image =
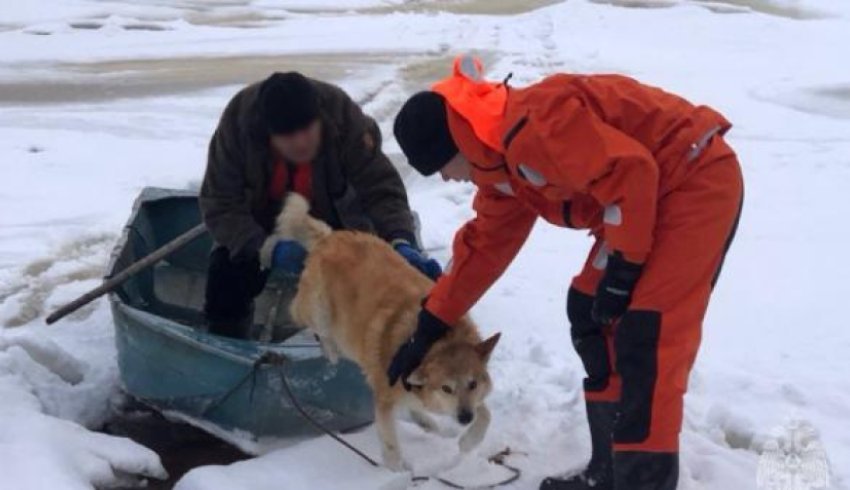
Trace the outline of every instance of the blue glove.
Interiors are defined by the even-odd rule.
[[[282,240],[277,242],[272,253],[272,267],[287,274],[298,275],[303,271],[305,262],[307,255],[307,250],[298,242],[291,240]]]
[[[436,281],[442,274],[442,269],[439,263],[434,259],[429,258],[416,248],[405,241],[399,241],[394,244],[393,248],[414,267],[431,279]]]

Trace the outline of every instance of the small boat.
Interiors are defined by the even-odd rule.
[[[310,415],[330,429],[344,431],[368,424],[373,417],[371,393],[358,367],[345,359],[332,366],[324,357],[315,338],[290,324],[287,305],[295,290],[295,280],[272,276],[265,290],[256,300],[255,321],[258,340],[244,340],[218,336],[205,331],[202,311],[208,259],[212,244],[209,234],[205,233],[157,264],[133,276],[109,295],[114,322],[119,367],[124,390],[133,397],[161,411],[170,412],[228,431],[244,431],[256,437],[272,436],[297,437],[317,434],[314,428],[301,417],[284,390],[284,380],[300,404]],[[130,218],[114,250],[107,273],[110,277],[202,222],[195,192],[146,187],[136,201]],[[271,357],[284,362],[284,367],[262,362]]]

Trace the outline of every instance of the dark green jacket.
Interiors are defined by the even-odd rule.
[[[373,232],[389,242],[401,237],[415,244],[413,220],[404,186],[398,173],[381,150],[381,134],[374,120],[364,114],[345,92],[336,86],[312,79],[319,94],[323,132],[320,154],[312,163],[312,214],[328,223],[335,229],[355,229]],[[200,206],[204,221],[217,244],[228,248],[232,257],[256,254],[271,231],[281,203],[270,200],[268,191],[274,160],[269,143],[269,133],[262,123],[256,106],[260,83],[255,83],[243,89],[228,103],[209,145],[208,163],[200,194]]]

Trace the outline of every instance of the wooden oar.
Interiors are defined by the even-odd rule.
[[[99,286],[54,311],[45,320],[48,325],[53,323],[98,298],[112,291],[136,274],[155,264],[183,247],[203,234],[206,230],[205,224],[199,224],[128,267],[113,277],[106,280]]]

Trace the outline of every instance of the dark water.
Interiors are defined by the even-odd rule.
[[[105,425],[102,431],[113,435],[127,437],[158,453],[169,475],[168,481],[149,480],[145,488],[156,490],[170,490],[183,475],[193,468],[206,465],[224,465],[252,457],[235,447],[188,424],[168,420],[157,412],[137,402],[129,402],[119,409],[113,419]],[[134,487],[124,487],[128,490]]]

